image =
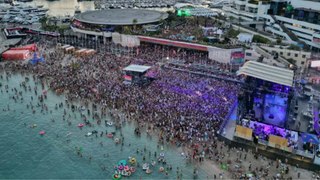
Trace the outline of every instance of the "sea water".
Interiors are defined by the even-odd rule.
[[[101,126],[94,123],[94,127],[85,126],[81,129],[76,126],[83,122],[78,111],[73,112],[66,108],[65,102],[63,108],[59,108],[55,111],[55,105],[66,101],[63,95],[59,96],[49,90],[47,95],[47,99],[43,101],[48,107],[48,112],[41,112],[41,107],[35,107],[36,112],[34,114],[28,105],[31,101],[34,106],[39,102],[34,93],[34,87],[37,86],[39,95],[42,91],[40,83],[36,84],[29,75],[29,80],[27,84],[31,86],[31,91],[25,91],[20,87],[20,83],[24,81],[27,75],[13,74],[7,82],[4,71],[0,73],[4,78],[0,80],[2,93],[0,93],[0,179],[7,179],[11,178],[20,179],[37,179],[41,178],[50,179],[111,179],[114,172],[114,166],[119,160],[126,159],[130,156],[135,157],[140,164],[143,165],[142,159],[144,155],[147,163],[154,159],[154,152],[156,151],[158,157],[161,150],[157,144],[158,139],[155,137],[149,137],[143,132],[140,138],[134,135],[134,123],[126,123],[122,128],[122,133],[124,137],[124,145],[121,151],[121,144],[115,144],[113,140],[104,136],[100,138],[100,131],[115,131],[114,127],[107,127],[103,124],[104,120],[111,121],[110,117],[102,120]],[[125,179],[177,179],[177,166],[183,175],[182,179],[193,179],[193,173],[194,165],[186,162],[186,160],[175,147],[163,146],[167,163],[174,167],[167,178],[164,173],[159,173],[158,170],[161,164],[157,164],[153,169],[153,173],[148,175],[140,168],[131,176]],[[13,88],[23,92],[23,101],[19,100],[16,102],[11,98],[15,93]],[[199,179],[206,179],[209,173],[207,168],[199,168]],[[67,109],[67,116],[71,115],[71,125],[69,126],[66,119],[65,122],[62,117],[64,108]],[[98,131],[98,139],[94,136],[88,137],[84,135],[94,130]],[[83,158],[77,155],[76,146],[82,148]],[[47,133],[43,136],[38,135],[42,129]],[[7,94],[4,85],[10,86]],[[120,137],[120,132],[116,131],[115,137]],[[38,126],[34,128],[29,127],[34,124]],[[103,166],[107,167],[105,171],[101,170]],[[142,152],[137,153],[137,149]],[[99,145],[102,141],[103,146]],[[53,118],[55,122],[50,121]],[[151,150],[151,156],[148,155]],[[89,160],[90,155],[93,158]]]

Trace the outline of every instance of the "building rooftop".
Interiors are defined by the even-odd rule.
[[[107,10],[101,10],[89,11],[79,14],[75,16],[75,19],[81,22],[83,22],[91,24],[112,25],[125,25],[144,24],[158,22],[158,21],[166,19],[168,16],[168,14],[164,12],[156,11],[152,10],[132,9],[109,9]],[[136,22],[133,21],[136,20]]]
[[[320,13],[320,10],[310,9],[312,8],[305,8],[301,7],[299,8],[295,8],[295,10],[301,10],[311,12]]]

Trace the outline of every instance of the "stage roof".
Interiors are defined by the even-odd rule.
[[[292,87],[293,85],[294,72],[291,70],[286,69],[269,65],[262,63],[254,61],[248,61],[243,65],[237,73],[237,75],[245,75],[249,76],[268,81],[288,86]]]
[[[151,68],[151,66],[137,65],[131,64],[133,65],[130,65],[123,69],[125,71],[129,71],[138,72],[142,73],[147,71],[147,70]]]

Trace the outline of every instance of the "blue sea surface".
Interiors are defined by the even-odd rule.
[[[26,106],[31,103],[36,106],[39,101],[34,92],[34,87],[37,86],[39,96],[42,91],[40,83],[36,84],[30,75],[13,74],[7,82],[5,72],[0,72],[3,77],[0,81],[2,85],[0,95],[0,179],[111,179],[114,172],[114,166],[119,160],[126,159],[130,156],[135,157],[141,165],[143,164],[142,157],[146,156],[146,162],[150,162],[157,159],[153,156],[156,150],[158,155],[161,151],[158,145],[156,137],[149,138],[144,132],[141,137],[134,136],[134,123],[127,123],[122,127],[122,131],[124,138],[124,145],[122,149],[120,144],[115,144],[113,140],[104,136],[97,136],[85,137],[86,133],[96,130],[100,133],[102,131],[115,131],[113,127],[106,127],[102,122],[100,126],[94,123],[94,127],[90,127],[86,126],[81,129],[76,126],[83,122],[78,111],[73,112],[65,106],[56,110],[54,105],[66,101],[63,95],[59,96],[49,90],[47,97],[44,102],[48,107],[48,111],[41,112],[41,107],[35,107],[36,113],[33,114],[31,108]],[[177,166],[180,169],[184,179],[192,179],[194,166],[186,161],[174,147],[169,147],[165,146],[164,149],[166,160],[173,168],[168,177],[163,173],[158,172],[158,168],[163,165],[157,164],[153,169],[153,173],[148,175],[140,168],[131,176],[124,179],[177,179]],[[23,93],[23,101],[19,100],[16,103],[12,98],[15,93],[12,88],[15,88]],[[31,91],[25,91],[20,87],[20,83],[24,82],[27,75],[31,79],[27,82],[27,86],[31,85]],[[69,114],[71,115],[71,126],[62,117],[64,108],[67,109],[67,119]],[[207,179],[207,173],[205,169],[199,168],[199,179]],[[82,147],[83,158],[77,155],[76,147]],[[47,133],[43,136],[38,135],[42,129]],[[120,132],[116,131],[115,137],[120,137]],[[10,86],[6,94],[5,85]],[[38,126],[34,128],[30,128],[34,124]],[[105,171],[102,170],[102,166],[106,167]],[[109,121],[112,119],[108,118],[103,120]],[[146,146],[146,152],[142,151]],[[137,148],[141,151],[137,154]],[[89,156],[93,158],[89,162]],[[99,145],[102,141],[103,146]],[[50,121],[53,118],[55,122]],[[151,156],[148,155],[151,150]],[[69,138],[70,142],[66,142]]]

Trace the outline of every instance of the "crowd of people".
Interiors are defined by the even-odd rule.
[[[93,114],[98,121],[105,116],[108,108],[123,112],[128,120],[135,120],[138,124],[136,132],[145,131],[159,136],[160,144],[172,144],[184,149],[184,155],[192,161],[203,162],[205,157],[215,161],[221,164],[225,163],[230,165],[231,149],[217,140],[217,134],[223,121],[229,113],[230,109],[235,102],[240,88],[239,84],[222,78],[216,79],[197,75],[190,72],[183,72],[164,67],[160,62],[163,57],[163,48],[151,45],[142,45],[133,56],[119,56],[103,50],[92,56],[76,57],[57,49],[55,42],[42,39],[38,43],[39,50],[44,57],[46,62],[35,65],[20,63],[6,63],[4,68],[8,70],[31,72],[39,77],[47,80],[50,88],[58,93],[65,93],[69,101],[81,99],[84,105],[92,102],[101,108],[101,115]],[[149,86],[129,86],[123,83],[123,68],[131,64],[151,65],[157,73],[156,79]],[[241,178],[244,174],[240,167],[247,168],[251,171],[253,167],[246,167],[241,159],[241,153],[237,153],[239,165],[233,174],[233,178]],[[256,177],[271,177],[262,166],[262,170],[254,170]],[[177,51],[169,50],[168,55],[173,58],[179,56]],[[192,56],[185,56],[186,62],[191,62]],[[195,56],[196,61],[202,62]],[[230,74],[225,76],[230,79]],[[249,152],[247,156],[253,156]],[[246,160],[247,152],[244,159]]]
[[[204,77],[168,69],[162,67],[158,62],[161,57],[161,49],[155,50],[151,50],[147,45],[140,48],[140,52],[133,57],[118,56],[103,52],[91,57],[83,57],[83,58],[66,60],[64,52],[55,51],[49,52],[46,56],[46,64],[40,64],[36,66],[28,66],[32,71],[45,77],[51,78],[50,87],[54,90],[69,92],[67,95],[71,100],[79,98],[89,99],[99,104],[104,104],[108,106],[123,110],[140,123],[149,122],[159,127],[164,131],[171,132],[163,134],[163,141],[173,141],[178,140],[182,143],[188,141],[192,138],[195,142],[212,139],[214,135],[213,131],[218,131],[221,123],[224,119],[232,105],[236,100],[239,87],[236,83]],[[122,69],[130,64],[138,64],[151,65],[157,72],[156,80],[148,86],[144,87],[136,86],[128,86],[123,83],[123,74]]]

